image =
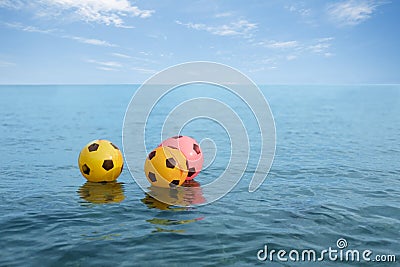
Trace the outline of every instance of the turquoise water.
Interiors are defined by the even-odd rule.
[[[91,140],[99,138],[109,139],[122,149],[122,126],[125,110],[137,86],[0,86],[0,148],[2,159],[0,169],[0,245],[0,266],[188,266],[213,266],[294,265],[289,262],[262,262],[257,259],[257,252],[267,244],[269,249],[311,249],[320,250],[335,247],[338,238],[345,238],[352,249],[370,249],[374,254],[395,254],[398,264],[400,247],[400,85],[344,86],[263,86],[262,90],[269,102],[275,119],[277,135],[277,148],[274,162],[268,177],[258,191],[251,193],[247,191],[250,174],[244,177],[234,190],[217,202],[199,207],[185,208],[163,205],[145,194],[134,182],[126,167],[116,183],[107,185],[86,183],[77,166],[77,159],[80,149]],[[223,170],[226,159],[217,160],[196,179],[201,184],[211,179],[215,173]],[[219,136],[217,127],[202,127],[201,136]],[[334,262],[339,265],[362,265],[367,263]],[[395,266],[397,263],[382,263],[378,266]],[[162,105],[157,112],[162,113]],[[195,126],[188,132],[197,130]]]

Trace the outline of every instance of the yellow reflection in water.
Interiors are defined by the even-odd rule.
[[[77,191],[80,197],[85,200],[92,203],[97,204],[117,203],[122,201],[125,199],[123,187],[123,183],[115,182],[103,182],[101,183],[87,182],[81,186]]]
[[[200,184],[198,182],[191,180],[193,181],[186,181],[181,187],[173,188],[164,188],[152,186],[149,189],[148,193],[146,193],[145,198],[141,200],[145,204],[150,208],[157,208],[161,210],[180,209],[172,206],[177,206],[186,207],[201,204],[205,202],[205,198],[204,198]],[[164,200],[170,204],[165,203],[159,200]]]
[[[204,203],[205,201],[199,182],[193,181],[186,181],[183,185],[185,188],[180,187],[172,189],[173,188],[163,188],[151,186],[148,193],[146,193],[144,198],[141,200],[148,208],[153,209],[176,211],[181,211],[188,210],[188,206]],[[145,220],[150,224],[162,226],[175,226],[192,223],[203,219],[203,217],[199,218],[183,220],[156,218]],[[157,226],[153,232],[163,232],[184,233],[186,230],[178,229],[167,229]],[[165,203],[155,198],[163,199],[172,204]]]

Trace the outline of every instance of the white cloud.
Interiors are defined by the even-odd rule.
[[[12,62],[0,60],[0,67],[9,67],[16,66],[16,64]]]
[[[335,38],[331,37],[325,37],[327,38],[322,38],[316,39],[316,41],[306,47],[306,49],[314,53],[319,54],[324,54],[326,57],[326,54],[329,54],[330,56],[334,55],[327,51],[331,46],[331,41]]]
[[[334,40],[334,37],[324,37],[322,38],[318,38],[317,41],[320,42],[328,42]]]
[[[130,56],[125,54],[119,53],[112,53],[112,55],[117,57],[122,58],[129,59],[133,57]]]
[[[248,22],[247,20],[241,19],[240,20],[226,24],[214,26],[207,25],[202,23],[185,23],[178,21],[176,21],[177,24],[185,26],[192,29],[199,30],[203,30],[215,35],[224,36],[243,36],[247,38],[250,37],[252,32],[257,28],[257,24]]]
[[[117,71],[117,69],[106,67],[99,66],[95,68],[97,69],[107,71]]]
[[[124,22],[125,17],[130,17],[149,18],[154,12],[154,10],[143,10],[133,5],[127,0],[43,0],[35,2],[27,0],[18,0],[14,1],[6,0],[0,0],[0,6],[19,10],[20,9],[28,9],[34,11],[36,16],[47,17],[62,17],[63,19],[68,18],[74,20],[82,20],[88,22],[93,22],[108,25],[113,25],[117,27],[126,27],[130,28],[132,26],[126,26]]]
[[[313,55],[321,56],[326,58],[335,56],[331,51],[332,43],[335,37],[322,37],[309,40],[297,41],[298,40],[284,41],[262,41],[254,44],[254,45],[264,47],[270,49],[273,54],[273,58],[267,58],[262,61],[257,61],[257,64],[264,65],[276,65],[279,60],[279,62],[286,61],[292,61],[306,56]]]
[[[156,73],[156,70],[143,68],[136,67],[132,67],[131,69],[138,72],[146,74],[152,74]]]
[[[316,43],[318,44],[311,45],[307,48],[311,51],[315,53],[321,53],[330,47],[332,45],[329,43]]]
[[[232,17],[230,16],[234,15],[230,12],[222,12],[224,13],[219,13],[215,14],[215,18]]]
[[[30,26],[30,25],[27,26],[20,23],[4,23],[7,27],[16,29],[27,32],[35,32],[39,33],[48,34],[53,32],[57,30],[51,29],[41,29],[34,26]]]
[[[311,9],[302,7],[300,4],[291,4],[293,5],[285,6],[285,9],[289,10],[290,12],[298,14],[303,17],[307,17],[311,15]]]
[[[150,38],[157,39],[161,39],[166,40],[169,38],[164,34],[147,34],[146,36]]]
[[[150,56],[153,54],[150,52],[140,51],[139,54],[146,56]]]
[[[118,45],[113,44],[106,41],[97,39],[81,37],[78,36],[60,35],[60,31],[55,29],[41,29],[34,26],[30,26],[30,25],[27,26],[20,23],[4,23],[4,25],[8,27],[26,32],[30,32],[46,34],[50,34],[53,36],[74,40],[79,42],[82,43],[99,46],[112,47],[117,47]]]
[[[10,8],[15,9],[19,9],[23,7],[24,5],[25,4],[21,1],[17,0],[0,0],[0,7]]]
[[[345,0],[347,1],[336,2],[328,5],[327,10],[328,14],[334,21],[340,25],[349,25],[351,26],[359,24],[370,18],[375,11],[377,7],[384,2],[379,1],[369,0]]]
[[[66,38],[78,41],[78,42],[92,45],[110,47],[116,47],[117,45],[110,43],[106,41],[97,39],[80,37],[78,36],[64,36],[64,38]]]
[[[270,41],[265,43],[265,46],[269,48],[278,48],[278,49],[293,48],[299,46],[299,45],[298,41],[280,41],[282,42],[276,41]]]
[[[112,61],[99,61],[91,59],[87,60],[85,60],[89,63],[92,63],[98,65],[97,67],[98,69],[107,70],[117,70],[122,67],[122,64],[118,62]]]
[[[264,67],[260,67],[258,68],[254,68],[248,69],[249,74],[250,73],[252,73],[264,71],[267,69]]]

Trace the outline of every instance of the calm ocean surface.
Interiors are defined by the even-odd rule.
[[[297,250],[312,249],[319,251],[335,246],[339,237],[347,240],[349,249],[372,250],[374,254],[395,254],[397,263],[380,263],[379,266],[396,266],[400,260],[400,85],[340,86],[261,86],[262,90],[268,101],[275,119],[277,135],[276,154],[270,173],[258,191],[250,194],[247,190],[251,173],[247,173],[233,191],[218,201],[208,205],[189,208],[169,207],[150,198],[137,186],[126,167],[116,183],[107,185],[86,183],[77,166],[77,157],[82,147],[91,140],[100,138],[109,139],[122,149],[122,125],[126,108],[137,86],[0,86],[0,149],[2,158],[0,168],[0,266],[189,266],[289,266],[295,262],[260,262],[256,253],[266,245],[271,249]],[[200,185],[225,168],[227,151],[222,146],[214,163],[196,178]],[[199,122],[187,132],[194,136],[197,128],[201,130],[201,137],[214,137],[219,130],[214,127],[205,127]],[[375,266],[373,262],[326,262],[336,266],[352,265]],[[297,264],[304,266],[318,266],[325,262],[302,262]],[[152,123],[156,126],[161,123],[156,114]],[[159,105],[157,113],[163,114],[163,106]],[[255,148],[260,144],[255,141],[250,145]]]

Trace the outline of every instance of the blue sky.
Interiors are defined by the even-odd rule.
[[[400,35],[398,30],[400,9],[400,2],[380,0],[304,1],[217,1],[207,0],[195,1],[149,0],[143,1],[109,0],[0,0],[0,84],[98,84],[141,83],[153,74],[169,66],[187,61],[204,60],[227,64],[238,69],[260,84],[293,84],[394,83],[400,83]]]

